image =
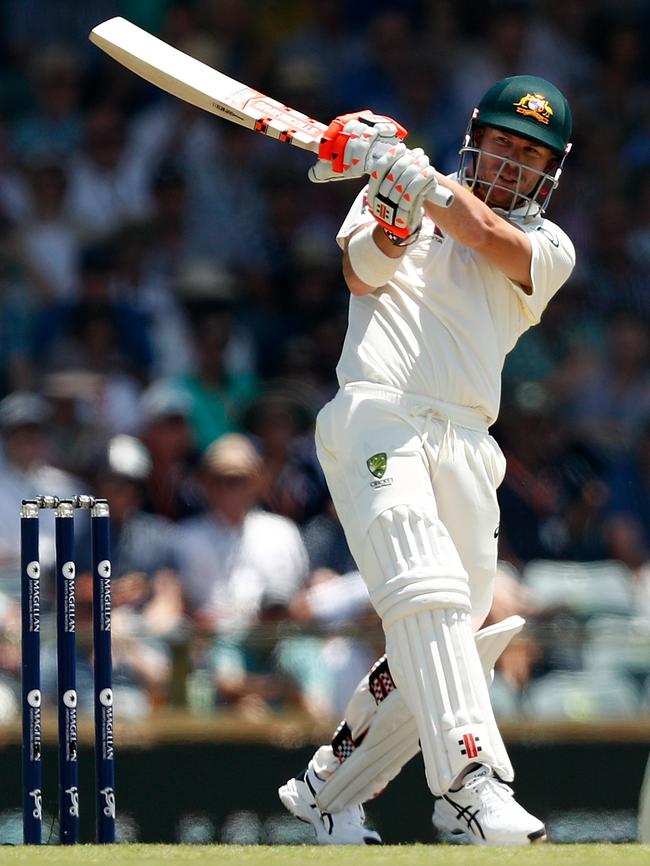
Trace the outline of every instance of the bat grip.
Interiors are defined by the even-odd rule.
[[[454,198],[454,193],[450,190],[443,186],[438,185],[426,195],[426,200],[439,207],[448,208],[453,204]]]

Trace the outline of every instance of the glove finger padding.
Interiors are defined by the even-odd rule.
[[[427,169],[430,169],[428,158],[420,148],[407,152],[397,160],[379,183],[378,194],[396,200],[400,195],[413,197],[418,194],[418,186],[427,182],[426,175]]]
[[[319,160],[309,169],[308,176],[312,182],[322,182],[358,178],[367,172],[368,159],[370,152],[380,140],[385,148],[399,141],[407,132],[390,118],[365,111],[338,117],[330,125],[324,135],[319,152]]]
[[[394,148],[377,161],[371,174],[368,189],[368,204],[374,216],[384,228],[403,237],[407,236],[417,230],[421,222],[424,199],[437,185],[434,169],[430,166],[428,158],[420,148],[412,150]]]
[[[418,231],[422,223],[424,202],[427,195],[423,194],[408,203],[408,208],[398,206],[396,211],[395,222],[395,226],[388,230],[399,236],[407,237]]]
[[[436,184],[435,174],[433,169],[429,164],[428,158],[421,149],[417,149],[398,160],[393,169],[380,185],[379,196],[393,203],[396,209],[395,224],[396,228],[406,228],[410,234],[417,230],[421,223],[425,196]]]

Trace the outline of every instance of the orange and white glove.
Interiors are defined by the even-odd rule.
[[[368,184],[367,197],[368,207],[375,218],[385,230],[402,238],[406,238],[418,231],[422,220],[424,200],[433,195],[438,185],[434,170],[427,156],[421,148],[410,150],[400,143],[387,151],[372,163]]]
[[[319,160],[309,169],[308,176],[312,182],[319,183],[340,180],[359,178],[370,172],[371,151],[377,156],[402,140],[406,135],[406,130],[390,117],[374,114],[369,109],[340,116],[332,121],[324,134],[319,150]]]

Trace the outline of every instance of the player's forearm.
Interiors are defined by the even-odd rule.
[[[443,182],[454,194],[453,204],[448,208],[444,208],[433,205],[428,201],[423,202],[425,213],[441,228],[444,233],[450,236],[460,243],[473,249],[479,249],[485,246],[492,234],[503,220],[478,198],[463,186],[437,173],[438,181]]]
[[[531,271],[532,248],[528,236],[505,218],[496,213],[481,200],[459,184],[440,176],[454,193],[454,203],[448,208],[437,207],[429,202],[424,203],[424,211],[444,232],[458,242],[474,250],[490,262],[510,279],[519,284],[526,293],[530,293],[532,284]]]
[[[361,296],[369,294],[387,283],[394,274],[405,251],[404,247],[400,247],[393,244],[379,225],[361,227],[348,241],[343,258],[343,276],[352,295]]]

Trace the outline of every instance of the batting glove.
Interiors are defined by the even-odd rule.
[[[406,134],[406,130],[389,117],[374,114],[368,110],[340,116],[333,120],[324,134],[319,150],[319,158],[315,165],[310,168],[308,174],[310,180],[317,183],[357,178],[361,177],[370,170],[371,152],[383,152],[401,140]]]
[[[375,161],[371,167],[367,195],[368,207],[376,219],[385,230],[403,238],[408,237],[419,229],[422,218],[424,201],[437,187],[435,172],[427,156],[420,147],[410,151],[402,144],[398,144],[387,151]]]

